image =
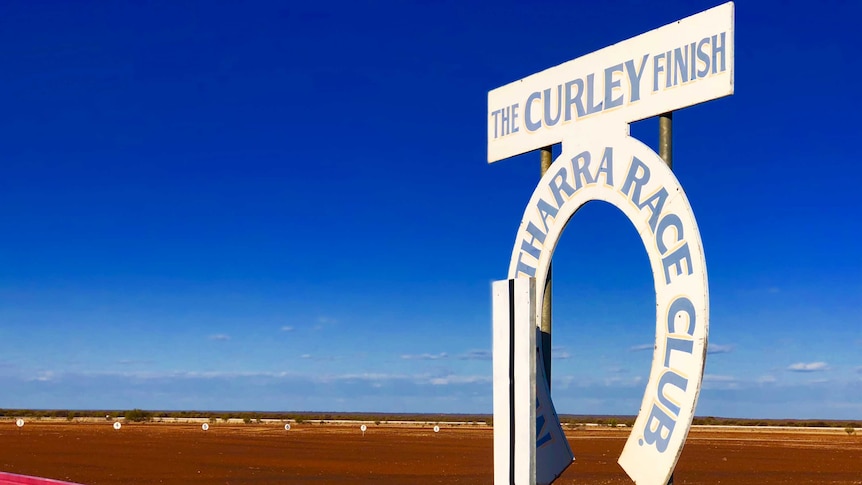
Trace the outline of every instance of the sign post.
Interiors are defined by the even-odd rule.
[[[544,285],[544,298],[542,302],[542,313],[540,322],[541,338],[539,344],[542,348],[544,357],[541,363],[543,366],[549,390],[551,386],[552,342],[552,271],[550,267]],[[552,154],[552,146],[547,146],[540,149],[541,175],[543,177],[550,167],[553,161]]]
[[[730,2],[493,90],[488,95],[488,163],[561,142],[562,153],[541,178],[524,213],[511,256],[507,280],[494,284],[494,399],[495,485],[550,484],[574,460],[549,394],[549,367],[543,364],[550,346],[539,344],[551,330],[544,312],[552,255],[564,227],[579,208],[594,199],[608,202],[623,212],[638,231],[649,257],[656,293],[656,338],[650,375],[638,415],[618,463],[638,485],[666,485],[670,480],[689,430],[700,391],[707,347],[709,313],[707,276],[702,242],[689,201],[671,170],[671,111],[733,94],[734,4]],[[630,122],[660,115],[660,155],[628,135]],[[528,280],[532,315],[503,319],[504,306],[515,316],[511,301],[524,301],[502,296],[504,285],[523,288]],[[537,405],[532,411],[514,403],[528,399]],[[518,375],[502,373],[508,369],[520,369]],[[523,326],[542,336],[537,341]],[[526,429],[534,439],[522,439]]]

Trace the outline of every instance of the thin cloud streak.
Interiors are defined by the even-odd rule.
[[[788,366],[787,370],[794,372],[816,372],[828,370],[828,365],[826,362],[822,362],[818,362],[804,363],[803,362],[795,363],[789,366]]]
[[[485,350],[472,350],[463,354],[458,357],[459,360],[492,360],[492,352]]]
[[[729,353],[733,351],[733,345],[724,345],[709,343],[707,353],[710,354],[718,354]]]
[[[440,360],[448,358],[448,354],[446,352],[442,352],[438,354],[431,354],[427,353],[419,354],[403,354],[399,357],[404,360]]]

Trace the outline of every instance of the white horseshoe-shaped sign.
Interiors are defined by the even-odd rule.
[[[656,338],[650,375],[639,413],[619,461],[621,466],[636,483],[644,485],[665,485],[672,474],[691,424],[701,385],[706,354],[708,329],[708,293],[705,260],[700,236],[691,207],[677,179],[657,154],[637,140],[628,136],[605,135],[564,141],[562,153],[540,181],[524,213],[509,266],[509,278],[531,277],[536,279],[535,322],[540,323],[544,286],[552,256],[561,234],[572,216],[588,201],[605,201],[623,212],[636,228],[646,248],[654,278],[656,297]],[[539,453],[536,468],[543,467]]]

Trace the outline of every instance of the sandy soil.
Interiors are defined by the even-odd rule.
[[[139,484],[393,484],[492,484],[492,430],[476,426],[443,427],[436,435],[430,427],[381,426],[369,425],[364,437],[357,426],[295,425],[287,432],[279,425],[253,425],[213,424],[208,431],[201,430],[200,424],[126,424],[118,432],[108,423],[32,422],[19,429],[13,422],[0,422],[0,471],[47,477],[90,485]],[[862,484],[862,435],[849,436],[839,429],[830,433],[809,432],[698,430],[692,430],[675,473],[675,484]],[[631,484],[616,462],[628,432],[606,429],[567,431],[576,461],[555,484]]]

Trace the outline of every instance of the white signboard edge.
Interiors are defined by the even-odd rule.
[[[734,84],[734,2],[729,2],[510,83],[489,92],[487,118],[488,164],[559,142],[577,125],[579,130],[594,123],[628,123],[733,94]],[[724,71],[713,73],[709,68],[702,78],[698,73],[704,66],[698,64],[701,55],[708,54],[696,42],[719,32],[724,33],[722,48]],[[676,48],[687,55],[687,66],[671,86],[663,86],[654,93],[652,80],[661,74],[663,80],[669,79],[668,71],[679,63],[664,61],[666,55],[676,56]],[[563,87],[574,80],[582,85],[569,88],[578,95],[584,108],[571,104],[563,115]],[[547,118],[541,115],[544,100],[530,97],[534,94],[548,95],[556,100],[557,109],[551,108]],[[532,118],[541,126],[533,130],[527,129],[527,103],[532,107]],[[696,78],[683,82],[681,76],[693,72]],[[633,84],[625,82],[637,76],[638,69],[640,73],[639,81]],[[610,69],[610,84],[603,79]],[[632,85],[638,85],[636,97]],[[610,108],[601,104],[609,100]],[[551,125],[554,115],[558,119]],[[714,64],[717,59],[709,57]]]

